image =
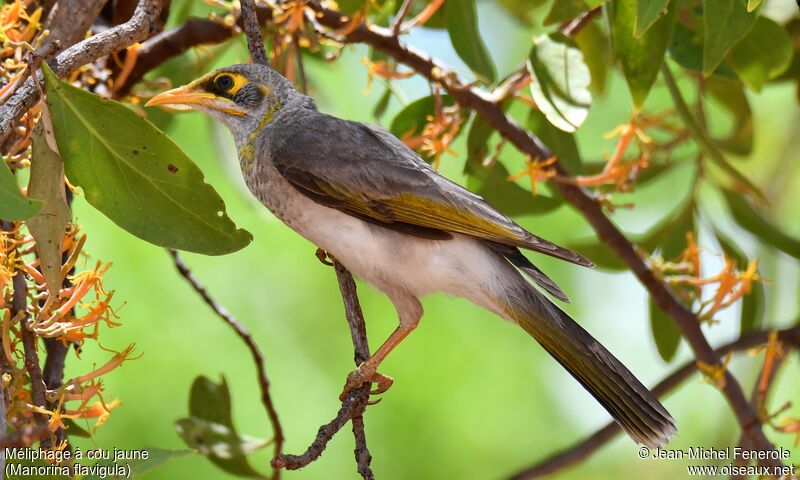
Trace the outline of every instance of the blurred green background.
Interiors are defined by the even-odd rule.
[[[365,415],[367,437],[378,479],[503,478],[586,437],[610,419],[603,409],[523,331],[460,299],[436,295],[424,300],[425,315],[417,331],[387,359],[380,371],[394,377],[395,385]],[[338,396],[347,373],[353,369],[352,349],[334,273],[314,257],[315,247],[281,224],[245,192],[230,135],[198,113],[175,115],[166,131],[194,159],[226,201],[230,216],[256,238],[245,250],[224,257],[184,256],[211,294],[247,326],[264,352],[274,399],[286,433],[286,452],[300,453],[339,408]],[[228,326],[215,317],[176,272],[166,251],[133,238],[77,197],[73,213],[88,235],[86,265],[98,259],[114,264],[105,277],[107,287],[115,290],[123,326],[102,332],[102,346],[119,350],[132,341],[144,355],[103,378],[109,396],[124,402],[91,439],[74,439],[79,448],[184,448],[173,422],[187,415],[189,387],[196,376],[227,377],[232,392],[234,422],[241,433],[264,438],[271,437],[250,355]],[[659,358],[650,332],[645,291],[630,274],[592,271],[538,256],[534,259],[573,299],[565,308],[649,386],[692,357],[684,344],[672,366]],[[800,112],[791,85],[776,85],[750,98],[755,110],[756,146],[752,157],[733,160],[745,174],[757,180],[773,198],[776,217],[791,234],[800,235],[800,175],[798,147]],[[322,110],[349,119],[376,122],[371,113],[384,88],[378,83],[365,97],[366,73],[361,61],[365,46],[346,47],[342,58],[333,64],[307,59],[310,91]],[[721,394],[695,376],[664,402],[676,419],[680,433],[669,447],[730,446],[738,440],[736,424]],[[763,249],[729,220],[719,200],[710,191],[703,194],[707,211],[714,212],[748,253],[762,258],[762,274],[769,280],[767,320],[772,327],[790,324],[797,315],[800,271],[796,260]],[[622,435],[580,466],[558,473],[557,478],[672,478],[685,476],[685,461],[639,460],[634,442]],[[636,202],[633,210],[620,209],[613,218],[627,232],[644,232],[680,204],[688,191],[691,168],[681,167],[633,194],[615,196],[616,202]],[[480,28],[502,76],[514,70],[525,60],[535,28],[524,26],[492,2],[479,2]],[[599,161],[614,145],[602,136],[628,119],[631,103],[623,80],[615,75],[605,96],[594,101],[589,118],[578,134],[582,156]],[[286,479],[356,479],[352,436],[347,426],[329,445],[322,457],[304,470],[284,473]],[[525,227],[559,244],[594,235],[584,220],[566,206],[544,216],[517,218]],[[359,282],[361,300],[373,350],[397,325],[393,307],[381,293]],[[147,475],[150,479],[230,478],[202,456],[180,457]],[[192,52],[173,62],[172,69],[197,66],[182,73],[190,78],[216,66],[247,61],[246,49],[237,41],[225,48],[215,47],[214,65],[204,65],[204,52]],[[416,29],[405,41],[464,71],[443,30]],[[774,408],[800,396],[797,355],[788,360],[772,394]],[[111,355],[88,342],[79,361],[69,355],[67,377],[81,374],[106,361]],[[720,316],[721,324],[704,328],[715,346],[738,335],[738,305]],[[740,354],[731,366],[749,392],[758,370],[761,358]],[[443,172],[463,184],[464,134],[455,146],[460,155],[443,157]],[[399,82],[408,102],[430,93],[419,77]],[[722,266],[713,239],[701,236],[709,273]],[[669,105],[666,90],[659,81],[647,105],[654,111]],[[521,169],[522,157],[507,146],[501,159],[513,173]],[[271,453],[270,447],[253,456],[251,463],[264,472]],[[780,446],[792,449],[794,438],[768,430],[769,437]],[[382,123],[386,126],[403,105],[394,97]],[[522,120],[527,112],[521,106],[511,111]],[[797,448],[790,461],[800,462]]]

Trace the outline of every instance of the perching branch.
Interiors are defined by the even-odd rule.
[[[250,351],[257,369],[257,375],[261,393],[261,400],[271,424],[274,435],[274,452],[276,457],[280,456],[284,441],[283,430],[279,418],[270,394],[270,382],[266,372],[263,355],[249,331],[229,312],[212,298],[204,286],[199,282],[185,263],[177,251],[169,249],[169,252],[178,271],[202,299],[214,312],[220,318],[233,328],[236,333],[242,340]],[[273,479],[279,478],[279,471],[275,469]]]
[[[48,63],[58,77],[64,77],[81,66],[114,52],[122,50],[160,30],[160,14],[168,0],[141,0],[132,18],[127,22],[104,31],[78,43],[63,51],[54,59]],[[39,94],[32,78],[28,78],[0,108],[0,145],[4,142],[12,132],[16,123],[39,99]],[[37,72],[41,80],[41,72]]]
[[[546,476],[578,463],[586,459],[608,443],[622,430],[618,423],[612,421],[582,441],[543,460],[538,463],[515,474],[508,480],[530,480]],[[765,330],[744,335],[736,340],[721,347],[714,351],[715,356],[719,359],[723,358],[731,352],[741,352],[765,344],[768,340],[771,331]],[[698,370],[697,363],[693,361],[689,361],[669,375],[650,390],[657,396],[661,398],[676,388]],[[800,349],[800,324],[777,332],[780,342],[795,349]]]
[[[294,470],[304,467],[316,460],[322,454],[330,440],[345,426],[348,421],[352,421],[356,444],[355,453],[359,473],[366,480],[375,479],[370,467],[371,456],[367,447],[362,415],[369,401],[370,384],[366,384],[349,392],[343,401],[338,413],[332,421],[320,427],[314,440],[304,453],[299,455],[284,454],[275,458],[272,463],[273,467]],[[357,366],[366,361],[370,355],[363,315],[357,296],[356,285],[352,276],[338,261],[334,260],[334,265],[354,348],[354,360]]]

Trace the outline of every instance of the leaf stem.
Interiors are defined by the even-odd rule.
[[[739,184],[744,186],[751,193],[762,202],[767,203],[767,199],[757,186],[729,163],[691,112],[677,85],[675,79],[666,63],[662,64],[662,73],[671,96],[677,112],[683,121],[689,133],[698,145],[710,158]]]

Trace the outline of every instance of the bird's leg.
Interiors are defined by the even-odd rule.
[[[376,388],[369,392],[374,395],[382,393],[389,389],[393,382],[392,378],[377,372],[377,368],[393,349],[399,345],[417,326],[422,315],[422,308],[416,297],[406,296],[401,300],[396,298],[392,299],[396,306],[400,320],[399,325],[372,356],[365,362],[359,365],[356,370],[349,374],[340,399],[343,400],[349,392],[368,382],[377,384]]]

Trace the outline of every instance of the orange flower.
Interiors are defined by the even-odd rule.
[[[532,195],[538,195],[538,183],[549,179],[555,177],[556,171],[552,166],[557,162],[557,157],[553,156],[542,162],[539,158],[533,158],[530,156],[526,156],[525,163],[525,168],[519,172],[508,176],[508,181],[515,181],[527,175],[530,179],[530,184]]]

